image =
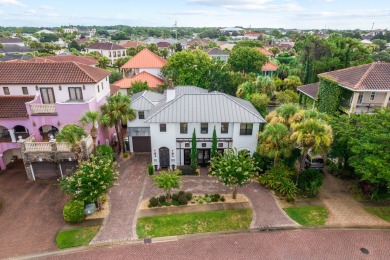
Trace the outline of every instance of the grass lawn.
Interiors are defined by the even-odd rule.
[[[386,221],[390,222],[390,207],[366,207],[365,210],[372,214],[377,216],[381,218]]]
[[[298,207],[286,208],[284,209],[289,216],[298,223],[304,226],[313,226],[324,225],[328,217],[328,213],[325,207],[319,206],[306,206],[304,207]]]
[[[139,218],[137,225],[137,233],[140,238],[151,237],[158,237],[178,235],[211,232],[233,230],[248,229],[252,220],[252,209],[244,209],[242,210],[225,210],[221,211],[199,212],[184,214],[176,214]]]
[[[67,230],[63,230],[58,233],[56,238],[56,242],[59,248],[65,248],[81,246],[86,245],[92,240],[99,230],[100,226],[93,226],[91,227],[86,227],[74,229]]]

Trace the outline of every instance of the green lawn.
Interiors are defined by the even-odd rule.
[[[328,215],[328,213],[325,207],[319,206],[308,206],[304,207],[298,207],[286,208],[284,209],[289,216],[298,223],[304,226],[313,226],[324,225],[327,219]]]
[[[252,209],[244,209],[242,210],[229,210],[205,212],[199,212],[184,214],[176,214],[139,218],[137,225],[137,233],[140,238],[151,237],[158,237],[178,235],[211,232],[233,230],[248,229],[252,219]]]
[[[385,220],[386,221],[390,222],[390,207],[366,207],[365,210],[372,214],[377,216]]]
[[[81,246],[86,245],[92,240],[99,230],[100,226],[94,226],[90,227],[87,227],[67,230],[63,230],[58,233],[56,238],[56,242],[59,248],[65,248]]]

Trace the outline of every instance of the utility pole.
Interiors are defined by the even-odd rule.
[[[175,29],[176,41],[177,39],[177,21],[175,21],[174,27],[175,25]]]

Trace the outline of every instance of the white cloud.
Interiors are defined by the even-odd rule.
[[[0,5],[9,5],[18,6],[22,7],[26,5],[21,2],[16,0],[0,0]]]
[[[28,9],[30,10],[25,10],[24,13],[27,14],[32,14],[30,15],[35,14],[37,13],[37,11],[33,9]]]
[[[40,5],[39,8],[45,10],[54,10],[55,8],[51,6],[47,5]]]
[[[173,15],[196,15],[215,16],[229,16],[242,14],[238,12],[224,12],[205,10],[189,10],[187,11],[161,11],[162,14]]]

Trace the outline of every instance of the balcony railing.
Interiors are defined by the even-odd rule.
[[[51,114],[57,114],[56,105],[57,104],[30,104],[31,114],[36,115],[40,115],[40,114],[44,115]]]

